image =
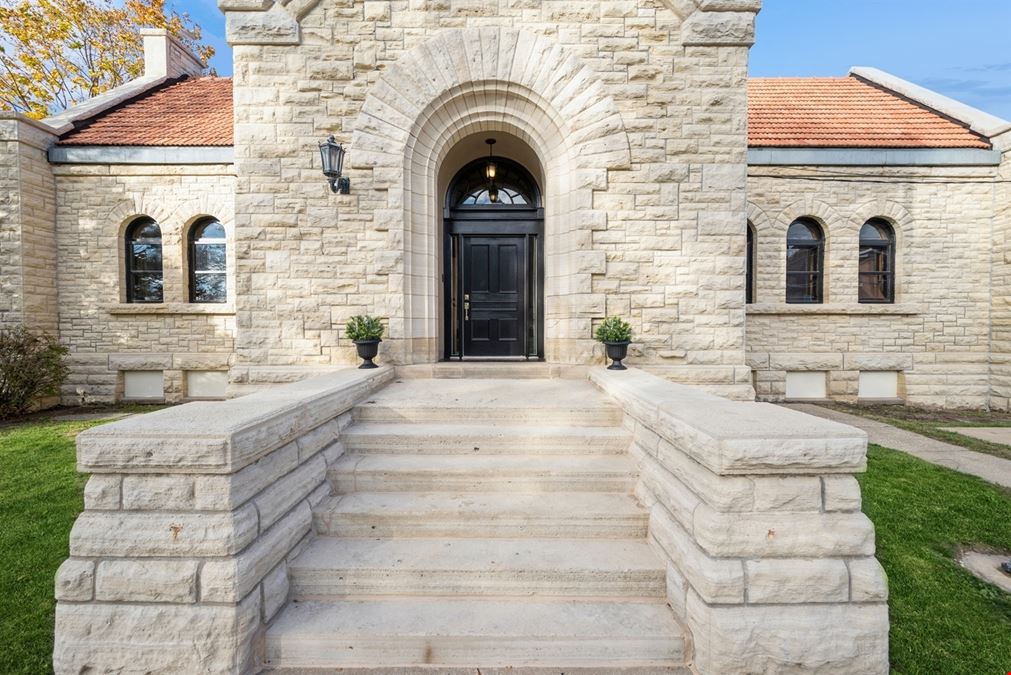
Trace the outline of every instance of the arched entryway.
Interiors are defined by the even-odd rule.
[[[544,215],[540,188],[530,172],[518,162],[491,154],[466,165],[453,178],[446,193],[443,243],[444,278],[445,359],[544,359]]]

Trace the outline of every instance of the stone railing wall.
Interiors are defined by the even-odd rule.
[[[92,474],[85,489],[85,508],[70,533],[70,557],[58,570],[54,668],[56,673],[125,672],[245,673],[254,670],[261,628],[288,601],[287,561],[299,552],[311,535],[311,508],[329,494],[325,471],[343,452],[339,434],[350,422],[351,406],[395,376],[392,367],[373,371],[343,370],[228,401],[193,403],[119,421],[86,431],[78,437],[78,469]]]
[[[634,433],[633,454],[642,469],[636,495],[650,508],[649,540],[668,563],[668,597],[671,605],[692,633],[696,670],[703,675],[734,672],[819,672],[872,674],[888,672],[887,582],[875,555],[874,527],[861,510],[860,488],[852,474],[865,470],[866,435],[858,430],[769,404],[730,401],[635,370],[617,373],[595,368],[589,378],[620,403],[625,412],[626,426]]]

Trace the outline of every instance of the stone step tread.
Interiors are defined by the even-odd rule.
[[[547,409],[563,408],[618,407],[612,400],[586,380],[540,379],[519,380],[504,378],[462,379],[398,380],[371,395],[363,404],[391,406],[401,405],[460,409],[536,407]]]
[[[461,493],[435,492],[358,492],[329,498],[320,504],[314,511],[340,515],[344,517],[377,515],[386,518],[402,514],[421,515],[434,518],[464,518],[474,516],[521,516],[554,519],[570,516],[589,515],[605,518],[648,518],[648,513],[638,505],[632,496],[606,493],[560,492]]]
[[[455,493],[445,492],[359,492],[332,497],[314,509],[314,521],[319,533],[343,536],[436,536],[511,537],[534,536],[644,536],[648,513],[628,494],[587,492],[525,491],[521,492]]]
[[[650,545],[643,539],[555,539],[533,538],[505,539],[467,539],[451,538],[407,539],[318,537],[288,567],[294,577],[306,571],[341,570],[416,571],[502,572],[517,571],[548,571],[562,573],[585,571],[603,574],[622,573],[665,574],[665,566]]]
[[[392,598],[291,603],[280,615],[265,636],[268,665],[278,667],[409,666],[417,664],[469,665],[477,667],[544,665],[573,666],[634,665],[638,664],[677,665],[685,662],[684,634],[664,601],[630,602],[587,600],[560,600],[441,598]]]
[[[351,426],[342,433],[342,441],[348,450],[358,452],[392,452],[493,453],[498,454],[532,452],[539,454],[617,454],[626,452],[631,442],[631,435],[623,428],[612,426],[574,426],[531,424],[469,424],[464,422],[442,423],[426,423],[366,422],[362,421]]]
[[[371,474],[407,474],[436,477],[495,477],[507,484],[511,479],[544,477],[569,478],[605,478],[635,480],[638,470],[628,455],[549,456],[535,455],[440,455],[350,454],[341,458],[329,471],[332,477]]]

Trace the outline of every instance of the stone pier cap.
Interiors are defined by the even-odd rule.
[[[867,434],[859,429],[767,403],[733,401],[687,386],[676,384],[633,368],[622,372],[597,369],[591,371],[590,378],[598,387],[618,401],[628,413],[717,475],[812,474],[863,472],[866,467]]]
[[[395,374],[393,367],[385,366],[375,370],[348,369],[322,375],[227,401],[195,402],[128,418],[85,431],[77,437],[78,471],[88,473],[116,472],[171,473],[233,473],[289,442],[305,431],[327,422],[349,408],[374,389],[392,380]]]

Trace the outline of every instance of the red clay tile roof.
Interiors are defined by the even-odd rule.
[[[943,148],[990,148],[990,143],[961,124],[853,76],[838,78],[757,78],[748,81],[749,110],[749,147]],[[205,77],[179,81],[157,89],[104,113],[64,136],[61,145],[198,146],[228,146],[233,145],[232,82],[230,78]]]
[[[141,146],[231,146],[233,142],[232,79],[222,77],[201,77],[178,81],[158,88],[101,114],[65,135],[59,142],[64,145]]]
[[[933,111],[856,77],[837,78],[753,78],[748,81],[749,147],[847,147],[880,148],[990,148],[989,142],[962,125]]]

